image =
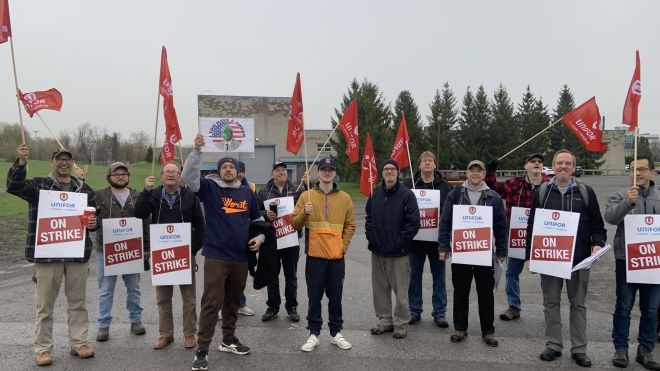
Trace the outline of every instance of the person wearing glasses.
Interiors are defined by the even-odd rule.
[[[120,162],[114,162],[107,169],[106,179],[110,186],[95,191],[99,219],[123,218],[134,217],[135,204],[139,196],[139,191],[128,187],[130,178],[130,173],[127,166]],[[109,341],[109,330],[112,320],[112,310],[115,287],[118,275],[104,276],[104,256],[103,229],[99,228],[96,234],[97,250],[97,278],[99,290],[99,309],[97,319],[97,329],[96,342]],[[126,287],[126,307],[129,313],[130,327],[130,332],[135,335],[145,335],[146,329],[142,322],[142,315],[143,309],[140,303],[140,273],[120,275]],[[143,246],[145,251],[144,256],[148,256],[149,246],[149,218],[144,218],[143,223]]]
[[[155,176],[150,176],[145,179],[144,188],[137,199],[135,207],[135,217],[143,219],[151,217],[151,224],[191,223],[191,243],[192,263],[194,263],[196,254],[201,248],[204,235],[205,224],[200,202],[197,196],[189,189],[181,185],[181,174],[177,164],[171,162],[165,164],[161,169],[160,176],[161,186],[155,188]],[[162,349],[174,342],[174,328],[172,308],[173,285],[156,286],[157,303],[159,315],[159,337],[153,346],[154,349]],[[197,322],[195,276],[196,264],[191,264],[192,283],[188,285],[179,285],[182,299],[184,348],[192,349],[198,344],[195,337]]]
[[[67,320],[70,349],[70,355],[84,359],[94,357],[94,351],[87,341],[88,327],[88,314],[86,306],[86,288],[89,260],[93,246],[89,233],[86,233],[85,241],[84,256],[80,258],[35,258],[35,240],[37,225],[37,214],[41,190],[86,193],[88,207],[96,207],[94,191],[77,177],[71,174],[74,163],[72,153],[65,149],[56,150],[51,157],[52,171],[45,177],[26,178],[29,147],[23,143],[16,148],[18,157],[9,169],[7,177],[7,192],[28,201],[29,211],[29,222],[27,240],[25,251],[27,261],[35,263],[36,276],[36,336],[33,349],[36,354],[36,362],[39,367],[53,364],[53,316],[55,304],[64,278],[64,292],[67,299]],[[95,231],[98,227],[96,215],[89,217],[88,232]]]

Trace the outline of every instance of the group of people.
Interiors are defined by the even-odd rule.
[[[238,308],[244,306],[249,258],[263,248],[273,248],[272,222],[279,216],[263,202],[278,197],[293,197],[295,205],[290,221],[293,229],[304,232],[305,270],[308,301],[307,326],[309,336],[300,349],[307,353],[318,347],[323,321],[321,303],[324,293],[328,300],[330,343],[346,351],[353,346],[343,335],[342,297],[346,254],[356,228],[352,199],[336,185],[336,161],[330,157],[318,161],[318,183],[298,191],[287,178],[286,163],[273,163],[271,181],[257,192],[239,173],[245,167],[234,158],[225,156],[217,162],[217,174],[201,177],[203,135],[194,138],[195,147],[181,168],[173,162],[161,167],[159,188],[153,175],[145,179],[142,192],[129,188],[129,167],[117,161],[107,169],[108,187],[95,191],[83,182],[83,174],[75,173],[72,153],[60,149],[52,155],[52,172],[45,177],[25,178],[29,149],[24,143],[17,148],[18,157],[8,172],[7,191],[29,202],[29,226],[25,257],[36,266],[36,338],[34,344],[37,366],[53,364],[53,309],[63,278],[67,298],[70,354],[84,359],[95,355],[87,340],[88,324],[85,293],[88,261],[94,245],[88,232],[83,258],[34,258],[39,190],[87,193],[87,205],[98,209],[85,228],[96,233],[99,307],[96,341],[109,340],[114,289],[118,276],[104,276],[103,241],[100,225],[104,219],[130,217],[142,218],[144,251],[149,252],[149,224],[191,223],[192,284],[179,285],[183,303],[183,346],[196,349],[192,370],[208,370],[208,354],[218,320],[222,321],[221,351],[247,355],[251,350],[235,336]],[[365,232],[371,256],[373,304],[377,322],[370,331],[374,336],[390,332],[395,339],[406,338],[409,325],[420,323],[422,312],[422,274],[428,258],[433,284],[431,315],[436,326],[448,328],[445,268],[452,255],[454,211],[457,205],[486,206],[492,210],[492,263],[488,265],[452,262],[453,305],[451,342],[460,343],[467,337],[470,289],[473,277],[476,285],[482,341],[491,348],[500,345],[494,334],[494,293],[496,270],[506,261],[506,291],[508,306],[498,317],[506,322],[521,318],[520,275],[529,263],[535,213],[540,209],[564,210],[579,214],[572,266],[595,253],[605,245],[606,232],[595,190],[574,178],[576,157],[568,150],[558,150],[551,159],[555,177],[549,180],[543,173],[544,156],[535,152],[524,159],[524,174],[498,183],[496,176],[498,160],[469,162],[465,182],[454,187],[439,174],[435,155],[428,150],[420,155],[417,174],[401,184],[399,163],[389,158],[380,167],[383,182],[375,187],[366,204]],[[612,334],[615,350],[613,365],[627,368],[630,314],[639,291],[641,316],[636,360],[648,369],[660,369],[651,356],[655,344],[660,300],[660,285],[627,283],[626,277],[624,217],[629,214],[657,214],[660,209],[660,195],[653,182],[653,162],[642,156],[634,163],[635,185],[608,196],[604,220],[617,227],[614,245],[616,264],[616,299]],[[574,271],[569,279],[540,274],[547,341],[540,358],[550,362],[562,356],[560,297],[565,283],[570,306],[571,357],[578,366],[588,367],[585,300],[589,282],[589,268]],[[297,273],[300,245],[276,250],[276,260],[285,277],[285,307],[289,321],[298,323]],[[411,189],[439,190],[438,241],[417,240],[421,219],[417,199]],[[174,342],[172,306],[173,286],[156,286],[160,333],[153,349],[162,349]],[[525,258],[508,257],[508,231],[513,207],[529,209]],[[122,275],[126,290],[131,334],[145,335],[140,302],[140,273]],[[268,301],[262,321],[276,319],[281,303],[279,280],[267,284]],[[197,319],[194,257],[199,250],[205,258],[203,266],[204,287]],[[145,253],[145,270],[150,268],[149,253]]]

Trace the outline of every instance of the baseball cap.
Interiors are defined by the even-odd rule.
[[[278,161],[279,162],[275,162],[272,167],[272,170],[274,170],[278,167],[280,166],[285,168],[286,170],[287,166],[284,162]]]
[[[115,171],[116,169],[121,168],[125,169],[128,173],[128,168],[124,163],[120,162],[113,162],[109,167],[107,173],[108,175]]]
[[[534,158],[538,158],[542,161],[540,162],[544,162],[544,160],[543,156],[539,153],[533,153],[531,154],[525,158],[524,163],[525,164],[532,160]]]
[[[483,171],[485,168],[485,166],[483,162],[479,160],[473,160],[468,164],[467,169],[468,171],[472,166],[476,165],[482,168]]]
[[[332,170],[336,170],[336,168],[335,159],[331,157],[327,157],[320,160],[318,164],[318,169],[320,170],[324,168],[331,168]]]
[[[73,156],[71,152],[63,148],[53,152],[51,159],[55,159],[56,158],[60,155],[63,154],[68,154],[72,159],[73,157]]]

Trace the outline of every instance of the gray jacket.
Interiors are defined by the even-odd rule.
[[[625,236],[624,219],[627,214],[660,214],[660,191],[654,185],[652,180],[647,191],[641,190],[634,207],[625,203],[625,194],[629,188],[615,192],[608,196],[604,218],[609,223],[613,225],[617,225],[617,228],[613,244],[614,253],[616,259],[625,259]]]

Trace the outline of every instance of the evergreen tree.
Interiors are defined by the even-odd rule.
[[[146,156],[145,154],[144,160],[145,162],[150,163],[152,162],[153,158],[153,150],[152,146],[149,146],[147,149]]]
[[[512,149],[519,144],[531,138],[549,125],[549,116],[547,110],[540,97],[537,100],[528,85],[527,88],[520,102],[517,107],[515,118],[520,136],[519,143],[512,147]],[[537,152],[543,154],[547,159],[548,137],[547,131],[531,141],[510,155],[511,160],[514,168],[522,166],[524,159],[527,155]]]
[[[350,164],[346,155],[346,141],[338,128],[335,134],[330,141],[337,154],[337,172],[342,180],[353,181],[358,181],[360,174],[360,165],[367,133],[370,132],[372,138],[375,158],[378,164],[390,156],[394,137],[390,105],[385,103],[385,100],[377,85],[365,79],[360,83],[355,78],[350,84],[348,91],[343,97],[339,108],[335,108],[336,118],[331,120],[332,128],[336,126],[343,113],[353,99],[356,99],[358,111],[359,145],[360,152],[358,163]]]
[[[458,122],[457,141],[457,146],[456,150],[457,160],[456,169],[462,169],[470,160],[468,159],[474,157],[470,154],[475,152],[479,141],[484,141],[479,136],[476,120],[476,105],[474,95],[468,86],[462,101],[462,105]]]
[[[457,118],[458,112],[456,108],[456,99],[453,91],[447,82],[445,82],[442,91],[436,91],[433,101],[430,105],[431,114],[427,118],[429,125],[427,128],[427,136],[429,139],[429,146],[436,155],[438,169],[447,169],[458,166],[457,144],[454,130],[457,124]]]
[[[498,158],[516,146],[520,141],[520,133],[514,120],[514,107],[505,88],[500,84],[493,96],[492,105],[492,122],[487,134],[489,144],[486,150],[484,161],[494,158]],[[507,156],[502,161],[499,168],[506,169],[514,169],[518,168],[518,164],[513,157]]]
[[[405,114],[407,125],[407,129],[410,139],[409,147],[411,160],[410,161],[413,166],[413,170],[416,170],[418,157],[421,152],[429,148],[427,137],[422,125],[422,119],[419,113],[418,107],[414,101],[410,92],[404,89],[399,95],[394,105],[393,124],[393,128],[396,133],[402,114]],[[410,175],[410,171],[405,171],[404,176]]]
[[[654,157],[649,144],[648,138],[640,136],[639,135],[637,146],[637,155],[640,156],[647,156],[652,159],[654,158]],[[651,164],[653,168],[653,166],[655,165]]]

